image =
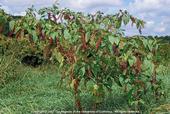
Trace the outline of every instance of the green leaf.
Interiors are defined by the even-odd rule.
[[[121,75],[119,78],[119,81],[121,84],[122,85],[124,81],[124,79]]]
[[[141,27],[144,28],[145,23],[142,19],[141,22]]]
[[[64,30],[64,38],[67,39],[71,39],[71,35],[68,30]]]
[[[30,27],[27,23],[23,23],[24,30],[25,29],[29,29]]]
[[[152,61],[147,59],[145,59],[142,65],[142,70],[143,68],[144,74],[145,74],[149,76],[152,75],[154,69],[154,65]]]
[[[138,30],[140,26],[140,20],[137,20],[136,27]]]
[[[146,48],[148,44],[148,40],[146,39],[141,40],[143,41],[143,44],[145,48]]]
[[[64,58],[61,54],[62,53],[57,52],[57,50],[54,50],[53,55],[57,60],[60,64],[59,68],[60,67],[61,68],[63,66]]]
[[[131,98],[134,90],[135,89],[131,88],[128,93],[127,95],[129,100],[130,100],[131,103]]]
[[[149,40],[148,45],[149,50],[152,51],[153,47],[153,41],[151,40]]]
[[[144,105],[145,103],[145,101],[141,99],[138,101],[138,102]]]
[[[113,78],[114,78],[115,83],[119,85],[121,88],[122,86],[122,85],[120,81],[118,76],[114,76]]]
[[[135,56],[131,56],[128,60],[129,65],[132,67],[132,65],[136,63],[136,57]]]
[[[94,90],[98,90],[99,88],[100,87],[96,84],[94,85],[93,86]]]
[[[127,25],[128,24],[130,20],[130,16],[126,15],[123,15],[122,19],[124,24]]]
[[[152,53],[148,53],[147,56],[148,59],[151,60],[153,56],[153,54]]]
[[[45,24],[46,28],[51,29],[52,27],[52,25],[48,23]]]
[[[83,76],[85,75],[85,67],[82,67],[80,70],[80,75]]]
[[[14,29],[15,21],[10,21],[9,24],[10,30],[13,30]]]
[[[115,37],[112,35],[109,36],[109,40],[111,43],[112,44],[116,43],[114,44],[118,45],[120,41],[121,40],[117,37]]]
[[[115,22],[115,26],[116,28],[120,28],[121,26],[121,19],[120,19],[116,21]]]
[[[109,18],[105,18],[103,21],[104,24],[106,25],[110,24],[110,22]]]
[[[4,16],[0,16],[0,24],[1,26],[5,24],[6,22],[6,18]]]
[[[38,39],[38,37],[35,31],[30,32],[32,33],[32,37],[34,42],[36,42]]]
[[[52,39],[54,39],[58,36],[58,32],[52,32],[51,35]]]
[[[15,33],[17,33],[20,29],[21,31],[21,27],[16,27],[15,29]]]

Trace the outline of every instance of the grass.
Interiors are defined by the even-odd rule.
[[[56,111],[65,110],[65,111],[72,110],[76,110],[75,106],[74,105],[74,97],[72,92],[66,85],[62,85],[60,88],[58,85],[59,80],[60,82],[60,75],[57,70],[57,67],[55,66],[50,65],[42,66],[38,68],[34,68],[28,67],[21,65],[17,65],[16,69],[14,69],[20,73],[19,75],[17,72],[18,77],[16,80],[10,81],[0,88],[0,114],[2,113],[9,114],[29,114],[34,112],[35,111],[43,111],[43,110],[47,111],[58,110]],[[97,110],[106,110],[110,111],[117,110],[129,110],[129,107],[127,101],[126,103],[127,97],[123,94],[122,89],[115,85],[111,94],[108,93],[104,99],[104,102],[98,106]],[[155,107],[155,110],[162,109],[159,108],[167,104],[170,104],[170,84],[169,86],[170,78],[170,72],[168,71],[165,75],[159,74],[159,77],[162,78],[165,84],[166,90],[168,94],[167,99],[162,101],[158,103],[150,102],[145,106],[149,108]],[[81,100],[83,105],[83,110],[93,110],[93,97],[87,90],[83,89],[83,86],[81,86],[82,90],[81,96]]]
[[[62,87],[58,87],[58,82],[60,79],[60,77],[56,70],[52,71],[50,69],[52,68],[45,68],[46,70],[38,68],[34,69],[27,67],[22,70],[26,73],[25,74],[21,76],[19,80],[10,82],[0,89],[0,111],[4,113],[15,114],[26,113],[30,113],[34,111],[43,110],[48,110],[46,111],[55,110],[76,110],[74,104],[74,97],[72,91],[71,91],[63,85]],[[124,106],[124,108],[127,107],[126,104],[125,100],[122,99],[123,95],[121,97],[119,91],[117,91],[114,95],[106,98],[104,103],[100,106],[99,107],[100,110],[113,110]],[[83,110],[92,110],[93,105],[91,101],[93,99],[91,95],[84,90],[82,93]],[[119,88],[115,88],[115,92],[117,89]]]
[[[44,110],[48,111],[55,110],[76,110],[74,106],[74,97],[71,91],[64,87],[66,86],[60,87],[58,87],[57,84],[60,78],[58,73],[54,69],[54,71],[49,70],[52,68],[39,69],[41,68],[34,69],[27,67],[25,69],[24,67],[25,74],[21,76],[21,79],[16,81],[11,82],[6,85],[2,88],[0,90],[0,111],[7,114],[12,114],[31,113],[35,111],[40,111]],[[128,106],[126,102],[126,98],[121,91],[120,87],[116,87],[114,88],[114,92],[115,93],[110,96],[109,95],[105,98],[105,102],[101,104],[98,108],[100,110],[113,110],[120,109],[124,110],[128,109]],[[82,91],[82,100],[83,108],[86,110],[92,110],[92,96],[84,91],[83,93]],[[164,79],[166,84],[167,90],[169,89],[170,90],[170,86],[168,84],[169,80],[170,82],[170,77],[168,74]],[[166,104],[170,103],[170,99],[169,96],[166,102]],[[170,91],[169,90],[168,93],[170,93]]]
[[[23,112],[26,113],[30,113],[31,111],[42,110],[50,110],[54,109],[59,110],[67,109],[68,105],[72,106],[72,97],[70,94],[70,92],[63,89],[57,87],[57,81],[59,80],[59,76],[55,73],[51,73],[41,72],[36,71],[29,68],[28,68],[26,73],[23,75],[21,79],[7,84],[7,85],[0,90],[0,109],[6,113],[10,113],[12,114],[16,113],[18,114]]]

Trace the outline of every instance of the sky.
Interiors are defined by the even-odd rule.
[[[38,9],[44,7],[52,6],[52,4],[56,3],[56,1],[58,2],[61,8],[69,8],[76,11],[80,11],[84,12],[93,13],[99,10],[105,13],[113,13],[113,14],[117,12],[121,9],[126,10],[131,14],[139,18],[144,20],[146,23],[145,27],[143,30],[143,35],[170,35],[170,0],[4,0],[0,0],[0,4],[3,9],[7,12],[14,15],[25,15],[25,10],[33,5]],[[138,35],[139,33],[134,27],[130,27],[130,25],[127,26],[122,28],[126,30],[125,34],[128,35]]]

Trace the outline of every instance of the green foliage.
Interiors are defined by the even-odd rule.
[[[16,67],[19,63],[18,64],[17,60],[13,59],[13,56],[7,57],[1,56],[0,59],[0,87],[4,86],[5,85],[11,81],[11,80],[13,81],[17,79],[18,77],[17,78],[18,72],[16,71]]]
[[[0,87],[4,86],[5,85],[11,81],[12,79],[12,81],[18,79],[18,71],[16,70],[18,65],[19,65],[19,61],[17,59],[17,55],[19,51],[18,51],[17,47],[12,44],[16,41],[13,41],[6,39],[6,37],[0,35]]]
[[[129,39],[124,38],[124,33],[121,28],[122,24],[126,25],[130,23],[135,24],[140,33],[142,28],[144,27],[144,21],[136,18],[131,15],[126,11],[120,10],[117,14],[113,15],[105,15],[101,12],[96,12],[96,15],[88,14],[86,15],[80,12],[74,12],[68,9],[60,9],[56,6],[52,6],[54,7],[44,8],[37,11],[32,7],[28,9],[26,16],[25,16],[20,19],[11,21],[10,24],[10,29],[12,33],[19,42],[23,40],[28,42],[32,45],[45,50],[43,54],[49,56],[52,51],[52,56],[56,58],[60,64],[60,70],[63,74],[62,79],[68,79],[68,81],[74,91],[75,99],[75,104],[79,110],[83,110],[80,101],[80,95],[81,91],[79,87],[80,83],[84,80],[84,83],[88,85],[89,80],[93,82],[92,94],[95,98],[95,104],[100,104],[105,95],[103,94],[106,90],[111,91],[114,83],[124,88],[129,100],[128,100],[130,105],[134,105],[138,107],[145,104],[144,96],[149,93],[154,93],[151,95],[158,99],[162,94],[161,89],[161,84],[157,77],[157,69],[159,66],[159,62],[157,56],[157,52],[159,45],[155,39],[147,39],[140,37],[136,37]],[[37,20],[36,16],[37,12],[41,18]]]

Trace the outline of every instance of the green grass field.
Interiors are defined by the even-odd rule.
[[[67,85],[63,85],[59,88],[58,83],[60,80],[60,75],[57,70],[57,67],[52,65],[40,66],[42,67],[36,68],[26,67],[22,65],[18,65],[16,69],[20,74],[15,80],[16,81],[10,81],[4,85],[0,88],[0,113],[9,114],[21,114],[32,113],[35,111],[47,111],[58,110],[56,111],[65,110],[65,111],[72,110],[76,110],[74,104],[74,97],[72,92]],[[126,97],[118,86],[114,85],[113,92],[109,94],[104,98],[104,102],[97,107],[97,110],[106,110],[110,111],[119,110],[129,110],[129,107],[126,101]],[[170,78],[170,72],[169,72],[164,75],[160,73],[158,77],[161,77],[165,83],[166,90],[168,94],[166,99],[162,100],[158,103],[154,103],[151,101],[145,104],[148,109],[151,110],[151,108],[159,107],[160,105],[169,104],[168,106],[170,105],[170,84],[169,86]],[[83,107],[83,110],[93,110],[93,105],[92,101],[93,97],[90,93],[88,93],[81,85],[82,89],[81,99]],[[167,107],[165,108],[170,108],[170,107]],[[145,109],[142,110],[146,111]],[[164,109],[167,110],[169,109]]]

